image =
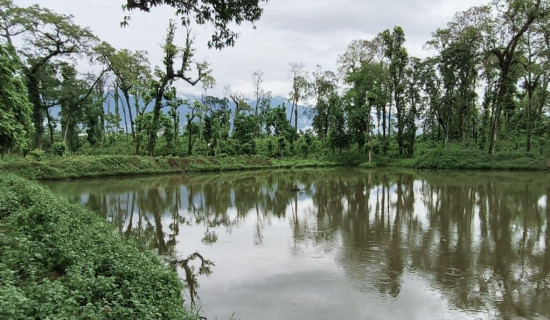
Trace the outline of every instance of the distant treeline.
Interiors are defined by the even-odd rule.
[[[72,17],[56,13],[40,6],[18,7],[10,0],[0,0],[1,105],[5,110],[0,120],[0,151],[25,154],[35,149],[52,151],[56,154],[103,153],[189,156],[194,155],[261,155],[273,157],[329,155],[351,150],[371,157],[410,158],[421,149],[458,145],[462,148],[481,150],[493,155],[498,151],[524,151],[547,155],[550,142],[550,118],[548,110],[548,89],[550,78],[550,11],[548,2],[540,0],[496,0],[487,5],[460,12],[445,27],[435,30],[425,45],[435,54],[423,59],[410,56],[406,48],[405,31],[399,26],[385,30],[373,38],[352,41],[338,60],[338,70],[330,71],[318,67],[309,72],[302,64],[290,63],[291,88],[286,105],[271,107],[271,92],[263,86],[264,74],[259,70],[252,75],[253,97],[228,89],[223,97],[210,96],[208,91],[216,85],[210,65],[196,60],[189,32],[183,47],[175,45],[176,23],[170,21],[163,49],[163,62],[151,63],[146,52],[116,49],[73,21]],[[176,81],[202,86],[204,94],[201,98],[190,100],[183,98],[174,85]],[[102,70],[99,74],[80,74],[75,65],[75,58],[85,58]],[[298,119],[305,116],[312,120],[312,129],[298,130]],[[298,104],[308,105],[305,115],[298,112]],[[61,108],[58,116],[52,113],[54,106]],[[178,110],[186,105],[185,118]]]

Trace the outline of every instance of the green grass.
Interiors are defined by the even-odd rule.
[[[483,151],[468,149],[435,149],[418,156],[414,161],[396,163],[403,166],[412,167],[419,169],[465,169],[488,170],[542,170],[546,169],[546,159],[529,153],[521,152],[505,152],[499,153],[494,156],[489,155],[487,152]]]
[[[416,169],[475,170],[543,170],[550,169],[550,159],[539,154],[516,151],[503,151],[499,152],[493,156],[482,150],[452,145],[447,148],[437,147],[423,146],[418,148],[413,158],[400,158],[395,153],[388,156],[376,155],[371,164],[363,162],[362,168],[377,167],[408,168]]]
[[[76,204],[70,204],[36,183],[11,175],[2,174],[0,178],[0,319],[196,319],[197,315],[192,315],[183,307],[182,286],[175,271],[169,268],[151,253],[141,252],[133,245],[120,238],[111,226],[92,212]]]
[[[271,158],[259,156],[247,157],[156,157],[116,155],[54,157],[43,157],[39,160],[33,158],[11,157],[0,162],[0,172],[10,172],[31,179],[58,179],[94,177],[162,174],[194,172],[211,172],[249,170],[347,166],[359,166],[363,168],[386,167],[392,167],[422,169],[462,169],[485,170],[544,170],[550,167],[549,160],[539,155],[522,152],[501,152],[494,156],[490,156],[487,152],[474,149],[451,147],[446,149],[442,148],[422,148],[416,153],[414,158],[399,159],[395,154],[388,157],[378,155],[374,156],[372,163],[367,163],[367,154],[356,152],[345,152],[317,159],[307,158]]]
[[[338,166],[336,162],[321,160],[287,158],[283,159],[271,159],[263,157],[190,157],[185,158],[175,157],[158,157],[154,158],[142,156],[103,156],[54,157],[38,160],[26,158],[12,158],[0,163],[0,171],[11,172],[27,178],[36,179],[58,179],[111,176],[198,172],[249,170],[285,168],[321,167]]]

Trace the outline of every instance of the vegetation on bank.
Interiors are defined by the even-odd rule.
[[[550,156],[550,88],[550,7],[547,0],[498,0],[457,13],[450,22],[434,31],[426,43],[431,55],[422,59],[408,53],[405,29],[398,26],[383,30],[373,38],[353,40],[338,58],[338,70],[311,69],[299,63],[290,63],[289,95],[283,98],[289,103],[275,103],[261,70],[254,71],[249,94],[228,89],[222,96],[214,96],[212,90],[217,86],[213,69],[195,56],[195,45],[189,36],[179,39],[175,21],[169,22],[162,49],[163,61],[150,61],[147,52],[116,48],[98,38],[90,29],[78,25],[73,18],[39,6],[20,7],[11,0],[0,0],[0,59],[2,63],[0,81],[0,154],[25,154],[44,151],[54,154],[101,154],[100,150],[125,143],[123,148],[111,154],[124,155],[226,157],[244,156],[317,158],[321,156],[338,157],[341,152],[369,154],[369,160],[388,159],[395,164],[428,168],[529,168],[539,165],[523,155],[516,163],[508,164],[511,159],[498,160],[499,154],[522,151]],[[219,48],[233,45],[235,38],[229,22],[255,22],[261,17],[263,0],[237,5],[228,10],[221,0],[197,0],[197,6],[177,11],[187,28],[191,21],[212,24],[215,31],[210,45]],[[126,10],[147,10],[162,4],[179,8],[185,0],[127,3]],[[85,56],[101,73],[93,75],[80,74],[75,61]],[[177,81],[202,86],[201,97],[184,95]],[[479,164],[470,163],[471,152],[455,153],[452,145],[466,146],[475,156],[484,153]],[[446,147],[447,151],[433,151],[428,159],[420,144]],[[304,116],[311,120],[307,125],[301,121]],[[448,157],[465,156],[462,160]]]
[[[456,148],[420,151],[415,158],[393,160],[389,157],[375,156],[369,164],[367,154],[348,152],[315,158],[271,158],[259,156],[245,157],[178,157],[168,156],[162,157],[103,155],[93,156],[45,157],[13,157],[0,162],[0,172],[10,172],[26,178],[35,179],[60,179],[94,177],[200,172],[251,170],[317,167],[333,167],[340,166],[368,168],[385,167],[393,167],[419,169],[460,169],[493,170],[544,170],[550,168],[550,160],[532,153],[519,152],[499,153],[493,156],[481,151]]]
[[[13,175],[1,174],[0,179],[0,319],[194,319],[198,317],[183,309],[182,286],[175,271],[171,270],[152,254],[141,252],[136,247],[117,236],[112,227],[94,213],[76,204],[71,204],[54,195],[48,190],[38,184]]]
[[[36,179],[59,179],[89,177],[177,173],[243,170],[309,167],[323,167],[338,166],[339,162],[324,160],[302,159],[270,159],[262,157],[229,157],[225,158],[203,157],[158,157],[154,158],[143,156],[90,156],[56,157],[44,159],[14,158],[4,162],[0,162],[0,171],[11,172],[27,178]]]
[[[520,152],[506,152],[498,153],[493,156],[479,150],[453,148],[449,149],[440,148],[427,151],[419,154],[413,158],[393,160],[386,158],[379,158],[374,165],[380,166],[409,168],[420,169],[455,169],[478,170],[541,170],[550,169],[550,161],[544,157],[532,153]]]

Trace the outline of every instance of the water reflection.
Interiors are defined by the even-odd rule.
[[[454,318],[511,319],[515,317],[538,318],[550,316],[550,230],[547,223],[550,217],[550,175],[542,173],[372,172],[352,170],[306,170],[297,172],[255,172],[61,182],[45,183],[54,191],[85,204],[113,223],[123,235],[136,240],[143,249],[151,249],[180,262],[182,279],[194,279],[190,298],[196,293],[197,275],[211,273],[210,265],[204,265],[205,258],[216,262],[213,276],[199,280],[204,287],[200,292],[205,310],[214,317],[228,318],[234,311],[240,319],[271,318],[331,319],[336,316],[357,319],[383,318]],[[272,315],[265,310],[269,305],[277,312]],[[330,307],[323,311],[322,303]],[[192,256],[197,251],[203,255]]]

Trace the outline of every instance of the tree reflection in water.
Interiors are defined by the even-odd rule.
[[[482,310],[507,319],[516,316],[531,317],[536,314],[550,315],[550,227],[550,181],[548,174],[534,173],[383,172],[333,169],[317,170],[237,173],[47,183],[56,192],[67,195],[72,201],[81,201],[113,223],[121,234],[136,241],[144,249],[153,249],[179,263],[180,267],[198,257],[201,262],[197,274],[211,272],[208,260],[177,248],[178,236],[182,226],[203,227],[202,244],[216,246],[220,232],[231,233],[246,223],[254,223],[252,239],[254,245],[261,247],[266,240],[264,233],[276,219],[287,221],[290,227],[294,254],[299,253],[302,247],[312,243],[323,252],[334,255],[336,261],[358,290],[395,298],[401,294],[404,276],[411,274],[420,276],[452,306],[460,310]],[[196,294],[197,275],[185,273],[187,279],[192,279],[191,298]]]

